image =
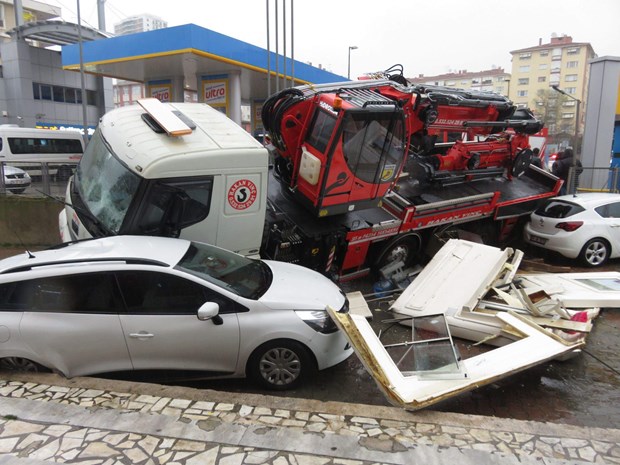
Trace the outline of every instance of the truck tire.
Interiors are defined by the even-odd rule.
[[[391,263],[399,261],[403,262],[405,268],[411,266],[419,256],[422,241],[421,237],[416,234],[404,236],[392,240],[383,245],[377,252],[373,267],[377,271]]]

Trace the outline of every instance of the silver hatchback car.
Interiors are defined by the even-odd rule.
[[[57,249],[16,256],[0,261],[0,368],[34,370],[45,367],[69,377],[107,372],[139,370],[177,370],[218,377],[252,377],[264,387],[281,390],[294,386],[316,370],[332,366],[351,356],[352,350],[325,310],[327,306],[340,311],[348,311],[347,299],[338,286],[320,274],[299,266],[278,262],[255,260],[212,246],[187,240],[153,237],[116,236],[66,245]]]

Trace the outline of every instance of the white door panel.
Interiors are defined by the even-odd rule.
[[[223,372],[235,372],[239,349],[239,327],[237,314],[222,314],[223,324],[217,326],[212,320],[206,321],[199,320],[196,315],[121,315],[121,322],[133,364],[135,370],[150,369],[168,369],[201,370]]]
[[[113,371],[131,370],[132,366],[118,316],[111,314],[92,314],[41,312],[25,312],[20,324],[21,338],[39,358],[44,365],[57,369],[67,376],[74,376]]]

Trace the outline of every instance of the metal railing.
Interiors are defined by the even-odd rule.
[[[55,197],[64,198],[68,179],[73,175],[78,162],[65,162],[61,163],[55,162],[3,162],[0,163],[0,195],[54,196]]]
[[[605,168],[585,167],[576,168],[572,166],[569,170],[566,186],[566,193],[571,194],[577,192],[603,192],[620,193],[620,168],[616,167]]]

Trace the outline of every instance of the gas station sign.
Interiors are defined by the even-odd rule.
[[[228,82],[227,76],[204,76],[202,79],[202,101],[215,108],[227,114],[228,114],[228,103],[229,99]]]
[[[159,81],[149,81],[147,88],[147,96],[149,97],[156,98],[162,102],[172,102],[172,84],[170,80],[161,80]]]

